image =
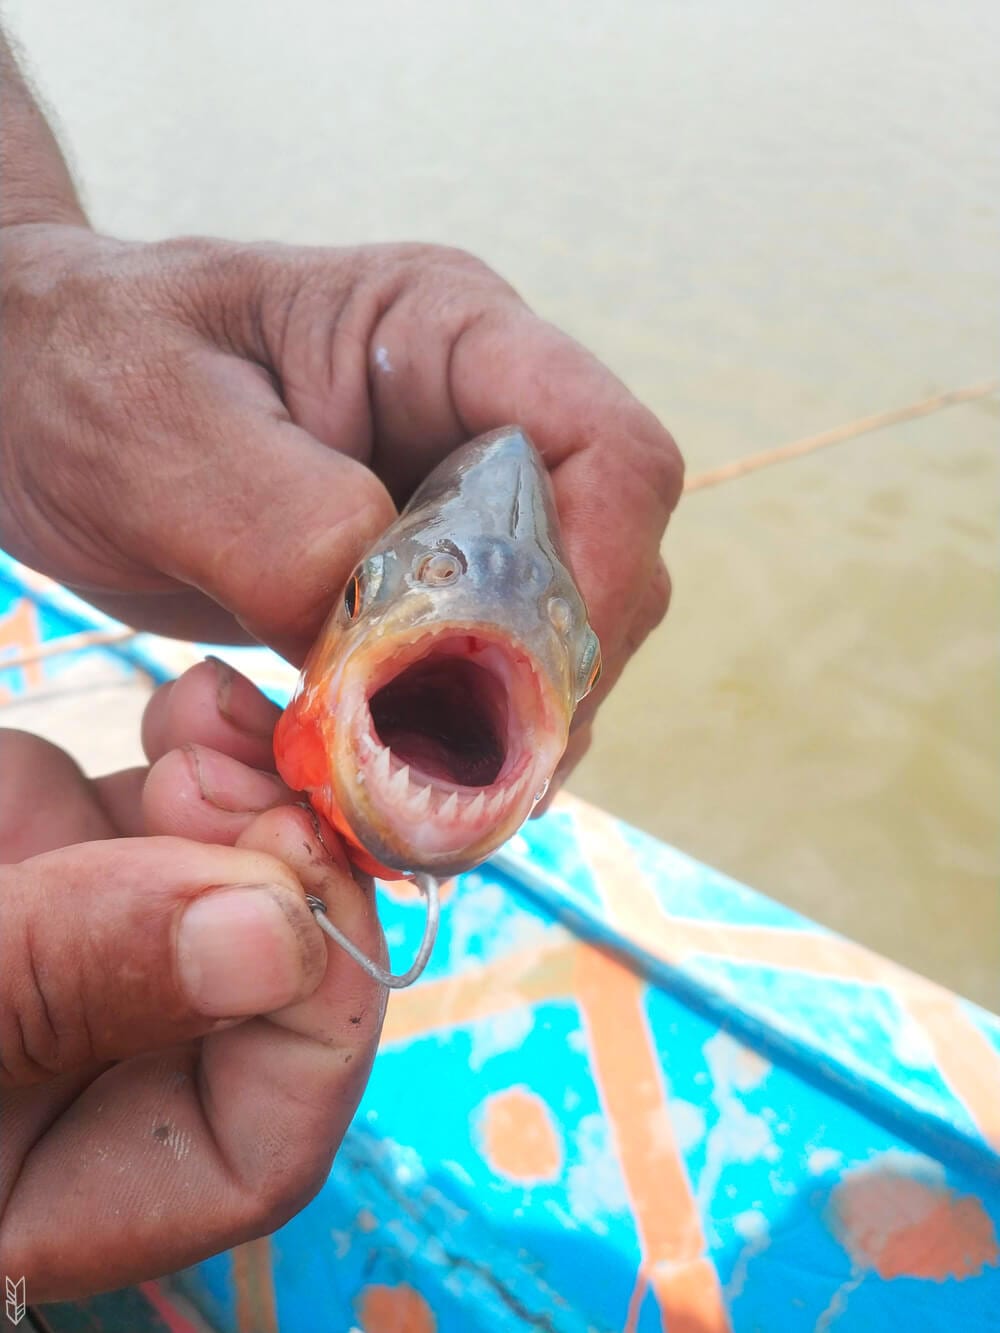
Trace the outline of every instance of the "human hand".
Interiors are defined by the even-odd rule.
[[[241,676],[206,662],[156,693],[147,708],[143,736],[152,766],[88,782],[65,752],[24,732],[0,732],[0,766],[6,775],[0,805],[0,1083],[4,1116],[0,1148],[0,1270],[24,1275],[32,1300],[70,1299],[164,1274],[276,1227],[306,1203],[324,1179],[366,1083],[381,1027],[386,994],[344,954],[327,946],[303,899],[306,891],[322,896],[337,924],[373,957],[385,958],[370,885],[351,878],[330,829],[318,843],[313,822],[272,773],[269,736],[278,712]]]
[[[659,545],[681,485],[682,464],[670,436],[609,371],[567,337],[534,315],[507,284],[468,254],[427,246],[302,249],[193,240],[147,245],[117,243],[78,226],[35,223],[5,228],[0,355],[6,368],[1,440],[5,463],[0,539],[15,555],[132,624],[174,635],[236,642],[242,629],[300,663],[357,559],[427,472],[449,451],[475,434],[514,422],[526,428],[551,471],[567,551],[603,648],[604,678],[579,712],[564,768],[585,749],[592,714],[640,643],[665,613],[670,588]]]

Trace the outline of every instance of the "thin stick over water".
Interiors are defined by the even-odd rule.
[[[80,632],[43,643],[17,656],[6,658],[0,656],[0,672],[22,668],[50,658],[94,647],[115,645],[126,642],[139,634],[138,630],[125,626],[113,628]]]
[[[913,420],[951,406],[993,394],[1000,390],[1000,378],[937,394],[906,406],[876,413],[778,447],[747,456],[691,476],[685,481],[684,492],[689,493],[715,486],[771,466],[805,456],[826,447],[851,440],[861,435],[893,425]]]

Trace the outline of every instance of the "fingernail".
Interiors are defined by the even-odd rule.
[[[282,906],[289,893],[268,885],[252,885],[217,890],[203,894],[183,912],[176,942],[178,973],[183,990],[196,1010],[207,1017],[237,1017],[271,1012],[306,994],[306,962],[302,935]]]
[[[279,710],[248,680],[219,658],[209,655],[206,659],[215,669],[217,684],[217,705],[220,715],[238,729],[252,736],[267,739],[272,737]]]
[[[259,812],[273,807],[287,798],[287,790],[277,777],[246,766],[215,751],[194,745],[183,747],[204,800],[218,809],[230,813]]]

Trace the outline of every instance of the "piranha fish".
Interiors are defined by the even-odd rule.
[[[450,454],[422,483],[399,516],[357,566],[306,661],[294,694],[276,729],[275,753],[278,770],[344,836],[352,861],[366,872],[392,880],[419,873],[440,877],[459,873],[483,861],[516,831],[542,796],[564,751],[575,707],[595,685],[602,667],[599,643],[563,553],[551,485],[544,464],[527,436],[515,427],[478,437]]]

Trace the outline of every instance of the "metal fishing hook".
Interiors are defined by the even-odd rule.
[[[414,961],[406,973],[394,974],[377,964],[359,949],[328,917],[326,904],[317,896],[308,893],[305,900],[321,929],[331,938],[369,975],[381,984],[391,989],[401,989],[412,985],[424,971],[432,952],[438,928],[440,908],[439,881],[429,874],[416,874],[413,879],[426,902],[427,914],[423,937]]]

